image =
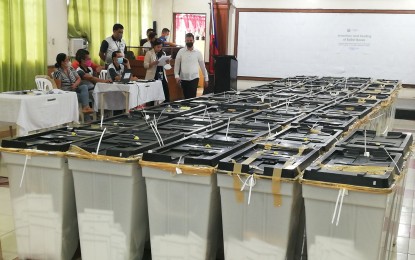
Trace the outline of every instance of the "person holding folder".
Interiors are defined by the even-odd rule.
[[[165,99],[166,102],[170,102],[168,85],[165,70],[165,68],[170,69],[171,67],[169,63],[170,56],[166,56],[165,52],[162,50],[163,42],[156,38],[152,44],[152,49],[147,52],[144,59],[144,67],[147,71],[146,72],[145,79],[148,80],[154,79],[155,80],[161,80],[162,82]]]

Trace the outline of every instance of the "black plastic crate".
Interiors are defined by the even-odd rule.
[[[340,104],[334,104],[322,108],[316,112],[320,113],[324,113],[330,115],[347,115],[356,116],[360,119],[364,117],[368,114],[373,110],[373,107],[359,104],[360,105]]]
[[[360,92],[365,92],[374,95],[391,95],[395,90],[396,89],[384,88],[367,88],[364,90]]]
[[[288,111],[292,111],[305,113],[309,113],[322,108],[328,104],[330,102],[323,103],[318,100],[314,100],[306,98],[301,98],[303,99],[297,99],[291,102],[288,102],[285,104],[278,105],[276,108],[281,109]]]
[[[107,132],[118,132],[125,131],[129,128],[134,127],[141,127],[147,125],[149,121],[154,118],[146,119],[144,113],[132,113],[127,115],[125,114],[119,115],[112,117],[104,119],[101,128],[101,124],[100,120],[94,121],[87,125],[83,125],[78,129],[89,130],[95,130],[102,131],[105,127]],[[157,121],[162,122],[168,120],[168,116],[161,116]]]
[[[397,86],[396,84],[388,84],[376,83],[372,83],[368,85],[368,86],[365,90],[366,92],[373,93],[378,93],[389,94],[396,90]]]
[[[160,116],[167,116],[168,118],[172,118],[176,117],[193,112],[199,111],[204,109],[205,105],[190,103],[188,102],[184,104],[176,103],[172,102],[174,103],[168,103],[157,106],[152,107],[143,109],[138,109],[132,110],[129,112],[133,114],[148,115],[151,119],[155,118],[153,117],[160,118]]]
[[[373,82],[377,83],[392,84],[398,85],[400,84],[400,80],[396,80],[384,79],[377,79]]]
[[[366,142],[366,147],[373,148],[384,148],[391,152],[399,152],[405,154],[409,151],[409,149],[413,142],[413,136],[411,133],[395,132],[388,132],[386,136],[377,136],[376,131],[370,130],[360,130],[355,130],[342,140],[337,146],[345,147],[360,148],[364,148]]]
[[[347,80],[347,82],[351,82],[362,83],[366,84],[371,82],[373,80],[369,77],[348,77]]]
[[[161,122],[157,124],[157,129],[162,130],[176,130],[180,131],[186,135],[186,136],[202,132],[207,130],[212,129],[223,124],[223,121],[221,120],[205,117],[207,118],[196,118],[178,117],[167,121]]]
[[[336,100],[343,99],[348,97],[352,94],[350,93],[344,92],[332,90],[325,90],[327,91],[322,91],[314,95],[315,98],[318,99],[330,99],[330,97],[333,101]]]
[[[287,90],[288,88],[285,84],[281,83],[270,83],[268,84],[257,86],[252,87],[241,92],[277,92],[283,90]]]
[[[398,174],[402,166],[403,159],[401,154],[392,152],[388,154],[382,149],[371,149],[369,157],[364,156],[364,149],[345,148],[337,147],[331,150],[315,163],[306,169],[303,176],[304,179],[333,183],[338,183],[359,186],[363,186],[375,188],[390,188],[394,181],[394,175]],[[397,168],[391,158],[396,162]]]
[[[307,96],[301,97],[293,101],[293,103],[302,103],[319,104],[323,105],[328,104],[333,102],[335,98],[331,96],[329,97],[318,97],[318,95],[310,95],[312,96]]]
[[[279,94],[283,93],[297,96],[299,97],[311,95],[311,94],[316,93],[322,90],[319,90],[315,92],[313,90],[303,89],[296,88],[292,88],[290,89],[281,91]]]
[[[362,91],[364,92],[358,92],[354,94],[354,98],[355,97],[359,99],[364,99],[383,100],[388,99],[390,96],[390,94],[386,93],[377,93]]]
[[[359,91],[363,91],[367,86],[369,84],[364,83],[360,83],[356,82],[357,83],[351,82],[339,82],[341,83],[337,83],[329,90],[335,92],[337,91],[346,93],[351,94]]]
[[[220,105],[224,103],[234,102],[232,101],[238,100],[249,97],[253,97],[257,96],[257,94],[252,92],[240,92],[226,91],[228,92],[223,92],[218,94],[212,95],[206,95],[195,98],[190,100],[176,101],[174,102],[176,103],[187,104],[187,102],[190,102],[195,104],[199,104],[211,106]]]
[[[307,148],[300,151],[297,149],[271,146],[262,144],[253,144],[239,151],[230,155],[219,162],[218,169],[225,171],[234,172],[236,168],[240,168],[240,173],[253,174],[257,174],[265,176],[273,176],[274,169],[281,169],[281,178],[287,178],[294,179],[319,156],[318,150]]]
[[[263,110],[250,115],[237,119],[241,121],[247,120],[259,123],[266,124],[270,123],[271,124],[278,124],[284,126],[289,124],[300,117],[304,115],[304,113],[300,112],[292,112],[278,111],[274,109],[266,109],[268,110]]]
[[[237,109],[235,108],[244,109],[250,109],[259,110],[268,108],[276,105],[280,103],[281,101],[280,99],[266,96],[268,97],[259,97],[245,98],[235,101],[231,101],[230,103],[226,103],[222,104],[224,107],[228,108],[232,108]]]
[[[230,118],[233,121],[238,118],[240,118],[249,115],[253,113],[252,109],[230,108],[226,108],[220,105],[216,105],[216,106],[207,107],[203,110],[201,111],[195,112],[188,114],[182,116],[185,117],[189,117],[195,119],[201,119],[222,120],[226,121]]]
[[[293,76],[295,77],[290,77],[283,79],[284,82],[291,83],[303,83],[312,81],[319,78],[316,76]]]
[[[352,124],[358,120],[358,116],[344,115],[333,115],[321,113],[311,113],[297,120],[295,123],[306,125],[313,128],[320,129],[318,128],[338,129],[343,131],[347,131]]]
[[[327,80],[318,79],[314,80],[307,84],[312,84],[317,85],[329,87],[333,86],[335,82],[339,81],[337,80]]]
[[[161,135],[156,137],[156,133],[150,128],[146,128],[138,131],[133,130],[128,132],[106,137],[101,141],[98,154],[117,157],[124,157],[124,158],[140,154],[149,150],[178,140],[185,136],[179,131],[160,130],[157,132]],[[87,151],[95,153],[100,139],[96,139],[73,143],[76,145]]]
[[[142,161],[148,161],[178,164],[197,165],[203,165],[214,166],[218,164],[219,160],[236,151],[250,144],[250,142],[240,142],[241,140],[237,138],[228,138],[228,140],[220,140],[213,138],[198,136],[192,136],[169,144],[151,151],[151,153],[147,152],[143,154]]]
[[[380,104],[381,101],[380,100],[372,99],[364,99],[355,97],[351,97],[341,100],[339,103],[341,104],[353,106],[362,105],[373,107],[375,107]]]
[[[270,84],[282,85],[282,84],[286,86],[287,87],[291,87],[296,85],[297,84],[301,84],[302,80],[296,80],[291,81],[284,79],[279,79],[275,80],[269,83]]]
[[[299,96],[294,93],[291,93],[283,91],[280,92],[270,92],[266,94],[266,96],[278,99],[280,104],[281,103],[287,101],[292,101],[296,100],[302,96]]]
[[[227,123],[223,124],[223,125],[207,131],[208,134],[214,134],[214,136],[221,140],[226,140],[226,136],[236,138],[246,138],[250,140],[258,138],[263,136],[272,135],[282,130],[282,126],[278,124],[272,123],[271,124],[265,123],[257,122],[247,119],[248,120],[234,121],[229,123],[229,128]]]
[[[102,133],[98,131],[92,131],[84,130],[73,128],[62,128],[55,130],[48,131],[27,136],[22,137],[18,137],[10,140],[2,140],[1,146],[5,148],[38,149],[36,150],[53,151],[59,151],[64,152],[69,150],[70,146],[73,142],[84,140],[96,137],[99,137]]]
[[[346,79],[342,77],[333,77],[325,76],[320,78],[317,80],[324,81],[334,83],[343,81]]]
[[[271,138],[268,138],[267,142],[271,144],[279,145],[285,147],[293,147],[297,148],[303,147],[307,147],[315,149],[321,148],[326,151],[329,150],[340,137],[343,131],[342,130],[332,129],[325,128],[316,130],[306,125],[297,125],[288,127]]]
[[[294,89],[297,90],[302,90],[311,91],[314,93],[315,93],[328,90],[329,89],[332,87],[332,84],[327,82],[310,82],[312,83],[308,83],[296,86]]]

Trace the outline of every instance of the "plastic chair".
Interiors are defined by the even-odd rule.
[[[106,70],[101,70],[99,77],[101,79],[106,79],[107,77],[108,71]]]
[[[37,84],[37,89],[43,91],[48,91],[53,90],[53,86],[51,81],[47,79],[43,78],[35,78],[36,86]]]

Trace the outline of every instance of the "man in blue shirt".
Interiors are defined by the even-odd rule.
[[[160,35],[159,40],[163,42],[163,47],[175,47],[176,45],[176,43],[170,42],[167,41],[168,37],[169,37],[170,31],[168,28],[163,28],[162,30],[161,37]]]

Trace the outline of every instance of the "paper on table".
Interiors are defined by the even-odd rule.
[[[164,56],[160,57],[158,61],[160,62],[156,65],[159,66],[163,66],[167,64],[167,62],[171,57],[171,55],[167,56]]]

